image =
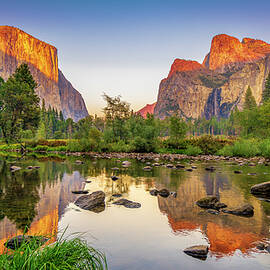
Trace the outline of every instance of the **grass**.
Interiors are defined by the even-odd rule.
[[[81,270],[99,270],[108,269],[105,255],[93,248],[88,246],[86,242],[77,237],[70,240],[66,240],[61,237],[58,241],[50,245],[42,247],[40,241],[36,241],[35,239],[29,243],[25,243],[14,251],[7,250],[5,253],[0,256],[0,269],[11,270],[36,270],[34,269],[43,270]]]

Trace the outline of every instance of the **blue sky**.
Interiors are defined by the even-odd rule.
[[[26,32],[57,47],[60,68],[76,89],[80,91],[84,98],[90,113],[102,114],[102,109],[105,105],[101,96],[103,92],[113,96],[120,94],[124,100],[130,102],[133,109],[137,110],[146,104],[156,101],[159,84],[162,78],[166,77],[174,58],[192,59],[201,62],[209,50],[212,37],[217,34],[224,33],[235,36],[241,40],[244,37],[258,38],[270,43],[270,1],[260,0],[255,1],[239,0],[214,1],[210,0],[198,1],[179,1],[169,0],[165,1],[155,0],[95,1],[70,0],[62,1],[53,0],[41,1],[20,1],[14,0],[1,3],[0,25],[11,25],[20,28]]]

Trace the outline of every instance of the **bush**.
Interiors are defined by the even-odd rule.
[[[199,137],[193,138],[189,140],[189,143],[194,146],[198,146],[201,149],[203,154],[208,154],[212,155],[215,154],[227,144],[230,143],[229,141],[209,135],[205,135]]]
[[[134,152],[144,153],[147,152],[154,152],[156,150],[156,146],[154,142],[138,136],[134,138],[135,139],[131,141],[131,144]]]
[[[258,147],[261,153],[261,155],[267,158],[270,158],[270,139],[268,139],[261,141],[258,145]]]
[[[183,152],[187,155],[192,156],[196,156],[202,154],[202,149],[201,151],[200,147],[197,146],[189,145],[185,151]]]
[[[134,150],[132,146],[127,144],[122,141],[119,141],[115,143],[111,143],[109,146],[109,151],[114,152],[133,152]]]
[[[47,152],[48,150],[48,146],[44,145],[40,145],[36,146],[33,150],[39,152]]]

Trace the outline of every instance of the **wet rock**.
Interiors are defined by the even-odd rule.
[[[249,163],[248,166],[256,166],[256,164],[254,163]]]
[[[235,170],[234,173],[237,174],[241,174],[243,172],[241,171]]]
[[[203,198],[197,201],[196,203],[199,207],[204,208],[210,209],[212,209],[210,208],[215,209],[215,205],[219,202],[218,198],[214,196],[210,196]]]
[[[266,246],[264,243],[260,243],[255,247],[260,250],[265,250]]]
[[[227,213],[239,216],[243,216],[250,217],[254,215],[254,208],[253,206],[249,204],[246,204],[238,208],[232,209],[223,209],[222,211],[225,213]]]
[[[13,172],[20,170],[21,170],[21,167],[13,165],[13,166],[10,167],[10,170]]]
[[[193,166],[190,168],[194,169],[197,169],[197,166]]]
[[[75,163],[78,164],[84,164],[84,162],[80,160],[76,160]]]
[[[158,191],[157,189],[152,189],[151,191],[150,189],[150,194],[153,196],[157,196],[159,192]]]
[[[208,250],[208,246],[204,245],[195,245],[197,246],[193,246],[185,249],[184,252],[185,253],[190,256],[200,259],[205,260],[207,258]]]
[[[218,209],[225,208],[228,206],[224,203],[218,202],[217,202],[214,207],[216,208],[214,209],[220,210]]]
[[[149,165],[147,166],[151,165],[151,162],[146,162],[146,165]]]
[[[113,197],[122,197],[122,194],[112,194]]]
[[[88,194],[89,192],[85,190],[80,190],[76,191],[72,191],[73,194]]]
[[[152,166],[157,167],[161,165],[158,163],[153,163]]]
[[[190,172],[194,171],[190,168],[188,169],[185,170],[189,172]]]
[[[265,249],[269,254],[270,252],[270,245],[268,245]]]
[[[170,193],[167,189],[163,189],[159,191],[158,194],[159,195],[162,197],[163,197],[167,198],[170,194]]]
[[[85,210],[92,210],[97,207],[105,205],[104,201],[105,199],[105,193],[102,191],[97,191],[88,195],[84,195],[80,197],[75,201],[75,205]]]
[[[39,169],[41,167],[39,166],[33,166],[34,169]]]
[[[117,167],[113,167],[112,170],[117,171],[120,169]]]
[[[177,196],[177,192],[170,192],[170,195],[174,197],[175,199]]]
[[[85,180],[85,183],[91,183],[93,181],[89,180]]]
[[[169,168],[173,168],[175,166],[172,164],[167,164],[166,167]]]
[[[256,175],[256,173],[248,173],[248,175],[252,176]]]
[[[129,161],[123,161],[122,164],[123,167],[129,167],[131,164],[131,162]]]
[[[257,184],[251,187],[251,193],[254,195],[260,195],[269,196],[270,198],[270,181],[266,182],[265,182],[258,184]]]
[[[141,206],[141,204],[136,202],[131,201],[126,199],[120,199],[114,202],[113,203],[113,204],[118,205],[122,205],[126,207],[127,208],[140,208]]]
[[[33,166],[28,166],[26,169],[30,170],[33,169]]]
[[[219,211],[212,209],[208,209],[207,212],[208,213],[216,215],[220,214],[219,213]]]
[[[115,181],[119,179],[117,176],[111,176],[111,178],[114,182]]]
[[[4,245],[8,248],[14,250],[19,248],[24,244],[28,244],[32,242],[34,244],[38,245],[38,246],[42,245],[50,239],[40,236],[35,236],[23,235],[19,235],[17,236],[12,238],[7,241]]]
[[[183,168],[185,168],[185,166],[181,164],[177,164],[174,166],[178,169]]]
[[[147,166],[142,169],[146,171],[151,171],[152,169],[152,167],[151,166]]]
[[[213,167],[206,167],[205,170],[207,171],[214,172],[216,169]]]

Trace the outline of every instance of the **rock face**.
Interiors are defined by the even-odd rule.
[[[37,39],[17,28],[8,26],[0,26],[0,75],[5,81],[10,76],[21,63],[27,63],[35,80],[38,85],[36,91],[40,98],[45,100],[46,107],[50,106],[62,111],[65,118],[71,118],[76,121],[87,116],[88,114],[85,104],[79,92],[73,88],[58,68],[58,64],[57,49],[53,46]]]
[[[147,117],[147,113],[152,114],[154,114],[154,109],[156,105],[156,102],[152,104],[148,104],[137,112],[137,114],[139,114],[144,118],[146,118]]]
[[[265,81],[270,69],[270,44],[260,40],[245,38],[240,42],[237,38],[222,34],[218,35],[213,38],[210,51],[206,56],[202,65],[197,62],[176,59],[172,65],[168,77],[162,80],[160,84],[157,103],[154,110],[154,114],[161,119],[176,113],[185,118],[191,118],[195,119],[201,117],[208,119],[214,116],[219,117],[228,117],[232,109],[237,107],[241,110],[243,106],[245,93],[249,85],[258,105],[261,100]]]

